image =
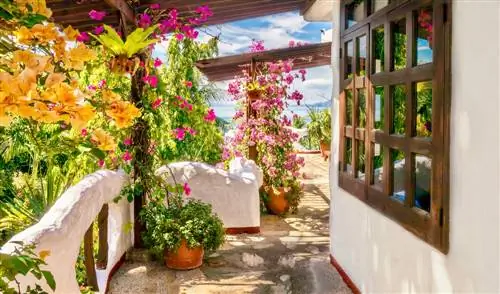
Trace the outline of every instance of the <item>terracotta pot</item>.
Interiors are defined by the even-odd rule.
[[[203,261],[204,251],[203,247],[201,246],[193,248],[188,248],[187,243],[183,238],[180,246],[177,251],[178,252],[173,252],[165,250],[164,254],[164,258],[166,266],[171,269],[182,270],[188,270],[197,268],[201,266]]]
[[[289,211],[289,203],[286,197],[285,193],[285,189],[282,187],[276,190],[271,188],[272,189],[268,189],[268,195],[267,208],[273,213],[277,215],[280,215]]]
[[[324,158],[325,157],[329,156],[330,152],[330,144],[326,142],[322,141],[321,140],[320,145],[321,154]]]

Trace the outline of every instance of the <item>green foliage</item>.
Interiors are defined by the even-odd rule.
[[[52,290],[56,290],[56,282],[51,272],[42,269],[43,265],[46,265],[44,259],[46,255],[51,253],[47,251],[41,251],[39,257],[34,251],[36,246],[32,244],[26,245],[21,242],[14,242],[19,246],[12,255],[0,253],[0,292],[8,294],[20,293],[28,293],[32,294],[39,293],[47,293],[42,289],[40,285],[36,284],[34,288],[27,286],[26,290],[22,291],[20,287],[20,283],[15,276],[19,275],[31,275],[40,280],[45,281]],[[16,286],[12,287],[13,282]]]
[[[106,48],[112,51],[115,56],[125,55],[129,58],[145,49],[150,45],[156,43],[158,40],[154,38],[152,39],[148,39],[151,35],[158,27],[158,25],[152,26],[146,29],[141,28],[137,28],[131,33],[127,37],[125,43],[115,30],[111,27],[105,24],[103,24],[105,32],[97,36],[92,34],[90,34]]]
[[[186,204],[171,203],[168,207],[164,205],[162,201],[151,201],[141,212],[141,218],[145,225],[145,231],[143,234],[143,239],[146,246],[156,253],[163,253],[164,249],[173,250],[178,250],[182,239],[186,240],[188,247],[191,248],[202,246],[206,251],[216,250],[223,244],[225,235],[222,221],[216,215],[212,214],[211,206],[196,200],[188,200]]]
[[[315,150],[319,149],[319,144],[322,142],[329,143],[331,140],[331,115],[329,109],[325,109],[319,110],[308,106],[308,114],[310,121],[307,126],[308,132],[308,138],[311,145]]]

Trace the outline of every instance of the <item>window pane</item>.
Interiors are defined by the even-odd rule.
[[[366,40],[366,36],[364,36],[357,38],[356,44],[357,46],[356,50],[358,62],[357,63],[357,75],[360,76],[365,76],[366,74],[366,56],[367,58],[366,49],[366,45],[367,47]]]
[[[383,8],[388,5],[391,1],[392,0],[376,0],[372,1],[372,13],[373,13]]]
[[[373,69],[373,73],[383,72],[384,70],[384,60],[385,56],[384,47],[384,27],[382,26],[377,28],[372,31],[373,41],[373,48],[373,65],[372,63]]]
[[[377,86],[379,87],[374,87],[374,105],[373,103],[374,111],[374,128],[379,130],[383,130],[384,128],[384,87],[382,86]]]
[[[414,206],[423,210],[430,212],[431,195],[431,190],[432,162],[431,158],[421,155],[415,155],[415,178],[416,182],[415,191],[415,201]]]
[[[352,162],[352,139],[350,138],[345,138],[344,160],[345,162],[344,171],[348,173],[349,175],[353,175]]]
[[[416,55],[417,65],[428,63],[431,63],[433,60],[432,37],[433,29],[432,16],[433,12],[431,7],[418,10],[417,19],[417,27],[416,42],[415,40],[417,50],[416,51]]]
[[[367,89],[363,88],[357,90],[358,96],[358,106],[359,104],[358,113],[358,127],[361,128],[365,128],[366,124],[366,90]]]
[[[406,68],[406,57],[407,53],[406,42],[407,38],[406,31],[406,19],[404,18],[396,22],[392,23],[392,39],[393,45],[392,49],[393,59],[393,66],[392,70],[400,70]]]
[[[405,129],[406,107],[406,86],[402,85],[393,86],[392,96],[393,110],[393,131],[392,133],[401,135],[405,135]]]
[[[352,120],[353,102],[353,95],[352,90],[345,90],[346,106],[346,125],[352,125]]]
[[[353,58],[354,54],[353,41],[350,41],[346,43],[346,46],[345,51],[347,52],[346,59],[346,65],[344,76],[344,78],[352,78],[353,72]]]
[[[373,183],[371,184],[378,185],[382,185],[383,181],[383,149],[381,145],[379,144],[372,144],[373,152]]]
[[[393,194],[390,198],[399,202],[404,203],[405,195],[405,155],[403,151],[392,149],[391,153],[393,168],[393,179],[392,188]]]
[[[362,0],[356,0],[352,3],[346,6],[346,28],[348,28],[355,25],[356,24],[364,18],[364,1]]]
[[[416,133],[418,137],[431,137],[432,133],[432,81],[427,81],[425,82],[420,82],[416,84],[417,113],[416,114]]]
[[[358,140],[356,140],[357,146],[357,168],[356,166],[357,177],[363,180],[365,180],[365,145],[364,141]]]

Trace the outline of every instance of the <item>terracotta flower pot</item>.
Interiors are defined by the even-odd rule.
[[[171,269],[182,270],[188,270],[197,268],[201,266],[203,261],[204,251],[203,247],[201,246],[193,248],[188,248],[187,243],[183,238],[180,246],[176,252],[165,250],[164,254],[164,258],[166,266]]]
[[[330,144],[326,142],[322,141],[320,143],[320,148],[322,157],[327,158],[329,156],[330,152]]]
[[[285,188],[281,187],[276,190],[272,188],[268,190],[268,195],[267,208],[273,213],[277,215],[280,215],[289,211],[289,203],[286,197],[285,192]]]

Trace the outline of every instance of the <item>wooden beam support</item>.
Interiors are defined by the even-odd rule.
[[[110,6],[117,9],[118,10],[124,15],[125,19],[129,22],[134,23],[136,19],[135,17],[135,13],[134,12],[127,3],[123,0],[105,0],[106,3]]]

